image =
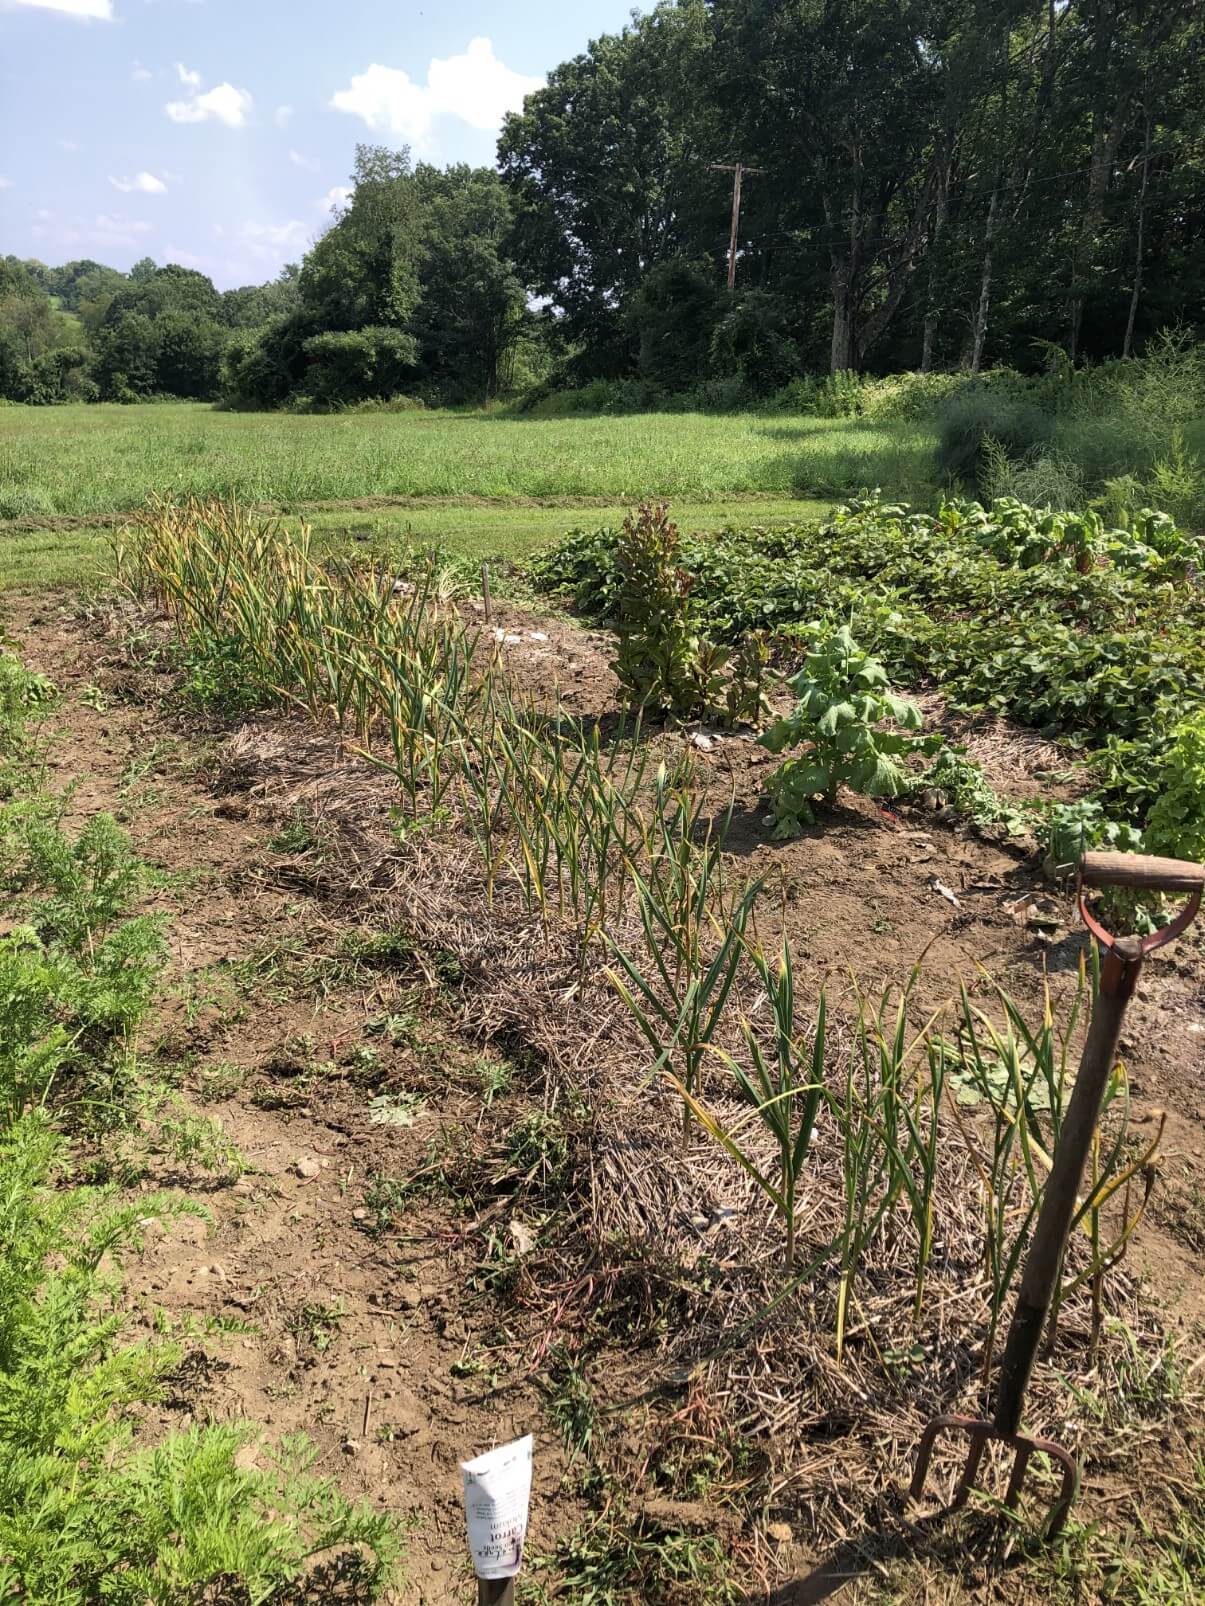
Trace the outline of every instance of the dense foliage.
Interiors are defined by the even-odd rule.
[[[921,737],[922,716],[916,705],[891,693],[885,668],[858,646],[846,625],[829,632],[817,627],[815,646],[807,653],[802,668],[787,682],[797,701],[790,714],[773,722],[759,740],[775,755],[802,745],[804,752],[787,758],[766,783],[777,821],[775,836],[791,837],[813,819],[812,800],[818,796],[831,806],[842,786],[875,797],[895,797],[911,788],[915,778],[906,761],[911,754],[933,754],[942,743],[941,736]]]
[[[744,405],[798,384],[795,404],[841,409],[858,396],[857,373],[949,369],[977,374],[1005,362],[1034,373],[1056,349],[1072,367],[1140,353],[1161,330],[1205,327],[1199,262],[1205,225],[1202,144],[1204,18],[1194,0],[1010,0],[1002,6],[975,0],[664,0],[556,68],[502,128],[497,170],[411,165],[408,152],[359,147],[349,199],[303,260],[275,284],[217,293],[201,273],[143,262],[124,275],[89,260],[52,268],[9,258],[0,270],[0,395],[24,401],[222,394],[239,406],[338,405],[395,394],[475,404],[547,377],[552,392],[576,389],[579,406]],[[1017,458],[1050,442],[1050,419],[1024,397],[994,407],[977,395],[943,427],[943,465],[959,474],[983,470],[987,435]],[[747,164],[738,229],[735,295],[726,290],[732,163]],[[831,374],[827,390],[804,375]]]
[[[532,323],[523,287],[507,250],[513,207],[497,174],[484,168],[412,166],[407,153],[359,147],[350,199],[300,264],[286,269],[276,283],[218,293],[207,276],[189,269],[142,262],[125,275],[87,261],[52,269],[10,258],[0,264],[0,398],[37,403],[79,400],[135,401],[155,396],[226,400],[232,406],[333,408],[405,393],[435,402],[487,402],[514,379],[514,366]]]
[[[753,297],[755,321],[800,355],[796,371],[982,366],[1003,360],[1041,365],[1031,341],[1056,341],[1073,359],[1121,355],[1172,321],[1200,324],[1204,310],[1192,260],[1200,252],[1202,80],[1188,65],[1202,50],[1202,13],[1187,0],[1140,6],[1129,0],[1010,0],[1004,7],[973,0],[679,0],[659,5],[556,69],[503,128],[499,164],[519,203],[518,259],[532,289],[549,298],[571,343],[570,368],[582,377],[629,375],[660,384],[694,383],[706,373],[706,331],[731,317],[726,296],[706,298],[697,265],[711,264],[711,286],[720,284],[728,242],[730,173],[710,171],[709,163],[750,163],[742,194],[736,303]],[[665,370],[663,288],[676,282],[675,302],[696,309],[690,342]],[[730,377],[730,355],[722,338],[713,375]]]
[[[614,668],[623,694],[636,708],[690,713],[707,704],[706,688],[700,697],[699,674],[700,640],[693,626],[690,604],[690,577],[679,565],[680,534],[665,505],[644,504],[623,522],[616,550],[619,589],[617,619],[619,642]]]
[[[1199,715],[1205,704],[1205,593],[1199,581],[1205,558],[1201,545],[1146,509],[1120,528],[1080,519],[1073,543],[1059,539],[1047,513],[1006,501],[989,506],[950,500],[933,516],[870,498],[845,506],[828,522],[682,538],[679,563],[689,573],[697,627],[729,642],[758,627],[775,631],[782,661],[812,647],[821,626],[847,625],[862,648],[880,660],[895,684],[936,683],[956,707],[1002,714],[1090,751],[1104,801],[1117,817],[1140,821],[1167,788],[1180,795],[1175,775],[1199,767]],[[575,531],[533,565],[538,584],[570,593],[579,609],[599,619],[614,618],[617,602],[616,531]],[[1188,819],[1205,815],[1205,797],[1198,786],[1189,804],[1177,804],[1175,836],[1188,848]],[[1049,557],[1027,567],[1017,559],[1032,544]]]

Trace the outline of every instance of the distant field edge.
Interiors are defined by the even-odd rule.
[[[248,505],[254,512],[267,516],[319,515],[358,512],[420,511],[439,508],[487,508],[501,511],[529,509],[565,510],[598,508],[611,509],[628,501],[632,505],[645,501],[691,506],[703,504],[753,506],[764,504],[778,508],[797,504],[803,517],[812,516],[818,504],[832,501],[821,491],[790,497],[774,491],[719,492],[673,496],[650,491],[626,498],[610,495],[570,496],[373,496],[345,499],[254,502]],[[70,514],[52,513],[23,515],[0,520],[0,535],[111,527],[127,520],[139,510],[141,503],[125,508],[92,513]]]

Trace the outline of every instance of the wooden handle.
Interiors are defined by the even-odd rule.
[[[1174,859],[1112,852],[1092,851],[1084,854],[1080,866],[1080,876],[1083,884],[1090,887],[1119,886],[1167,892],[1193,893],[1205,890],[1205,865]]]

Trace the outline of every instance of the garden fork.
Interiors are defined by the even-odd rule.
[[[1060,1492],[1048,1512],[1044,1536],[1050,1540],[1060,1531],[1078,1492],[1079,1468],[1071,1453],[1056,1443],[1019,1432],[1025,1394],[1059,1277],[1084,1169],[1117,1050],[1123,1019],[1146,955],[1181,934],[1197,915],[1205,888],[1205,866],[1178,860],[1093,851],[1083,856],[1078,894],[1081,917],[1104,949],[1098,998],[1045,1190],[1003,1356],[994,1416],[986,1420],[951,1414],[932,1419],[922,1434],[909,1498],[921,1496],[937,1437],[948,1429],[964,1434],[971,1440],[966,1461],[948,1510],[962,1508],[975,1484],[989,1442],[1003,1443],[1015,1452],[1003,1505],[1008,1511],[1016,1508],[1030,1459],[1036,1452],[1048,1455],[1062,1473]],[[1187,901],[1169,925],[1145,938],[1112,936],[1099,924],[1086,905],[1085,888],[1109,886],[1187,894]]]

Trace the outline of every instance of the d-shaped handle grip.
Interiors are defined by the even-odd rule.
[[[1205,865],[1176,859],[1111,852],[1091,851],[1083,855],[1080,866],[1081,885],[1091,887],[1117,886],[1171,893],[1201,893],[1205,888]]]

